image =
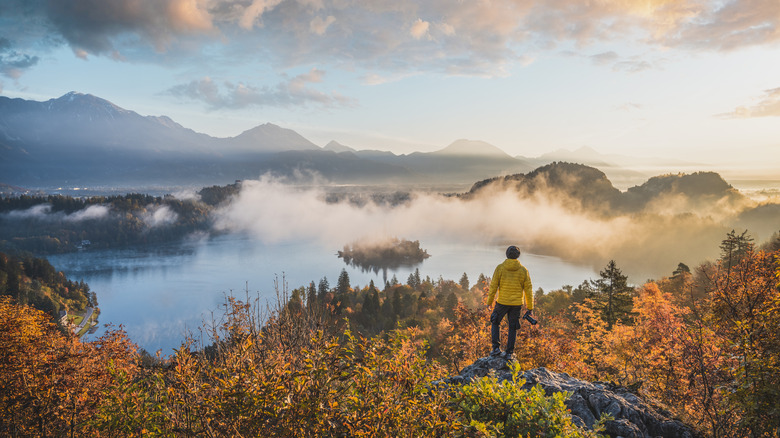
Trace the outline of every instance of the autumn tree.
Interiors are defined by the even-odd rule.
[[[777,404],[780,394],[780,364],[777,359],[780,355],[780,286],[777,279],[780,274],[779,253],[754,252],[751,241],[745,238],[745,232],[738,237],[731,233],[724,243],[732,257],[722,258],[715,275],[711,288],[713,322],[717,333],[722,339],[724,350],[736,362],[728,371],[734,376],[728,392],[728,399],[742,411],[740,426],[746,434],[753,436],[768,436],[777,433],[780,422],[780,409]]]
[[[120,370],[130,377],[135,371],[135,348],[121,331],[111,330],[95,342],[83,343],[74,337],[65,335],[50,322],[48,315],[31,307],[14,303],[10,297],[0,296],[0,413],[0,436],[85,436],[93,432],[88,424],[91,417],[100,407],[102,391],[114,382],[110,369]]]

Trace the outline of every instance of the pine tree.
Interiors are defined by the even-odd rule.
[[[607,324],[610,329],[618,321],[625,323],[631,322],[633,315],[633,288],[627,284],[627,278],[616,265],[615,260],[610,260],[606,268],[599,273],[600,277],[597,281],[591,281],[593,288],[591,296],[595,303],[595,309],[601,313],[602,318]]]
[[[486,276],[482,273],[480,273],[480,274],[477,281],[477,285],[482,288],[486,287],[488,285],[488,281]]]
[[[460,285],[463,290],[469,290],[469,280],[467,274],[464,272],[459,282]]]
[[[411,288],[416,289],[414,290],[419,289],[419,288],[422,282],[420,277],[419,268],[416,268],[414,273],[411,273],[408,278],[407,283]]]
[[[735,265],[746,255],[754,250],[754,239],[748,235],[748,231],[746,230],[739,235],[736,234],[735,230],[732,230],[722,242],[720,246],[721,252],[720,260],[725,264],[728,270]]]
[[[673,272],[673,277],[677,277],[686,273],[689,274],[691,273],[690,268],[685,264],[681,262],[680,262],[677,267]]]
[[[320,302],[325,302],[325,298],[327,294],[330,290],[329,281],[328,283],[327,277],[323,277],[320,281],[318,287],[317,295]]]
[[[317,299],[317,289],[315,284],[314,281],[311,281],[307,289],[307,306],[313,308],[313,305],[316,303]]]
[[[338,279],[337,284],[336,291],[337,289],[337,294],[341,295],[345,294],[349,291],[350,287],[350,281],[349,276],[345,269],[342,269]]]

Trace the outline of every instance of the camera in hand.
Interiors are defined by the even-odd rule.
[[[531,310],[529,310],[524,314],[523,319],[527,320],[531,325],[535,325],[539,322],[531,316]]]

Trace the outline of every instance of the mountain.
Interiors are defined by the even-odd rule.
[[[540,161],[553,162],[557,161],[574,162],[598,167],[607,166],[614,166],[615,164],[610,162],[610,159],[606,156],[601,154],[592,148],[584,146],[572,151],[565,149],[559,149],[555,151],[541,155],[536,159]]]
[[[235,137],[228,139],[227,143],[231,146],[242,151],[251,152],[277,152],[295,150],[319,150],[320,148],[293,130],[282,128],[273,124],[267,123],[246,131]]]
[[[463,139],[459,139],[442,149],[431,153],[431,155],[446,156],[488,157],[500,158],[501,159],[511,158],[510,156],[500,149],[488,143],[481,141],[476,141]]]
[[[257,126],[231,138],[215,138],[184,127],[165,116],[143,116],[92,95],[73,92],[42,102],[0,97],[0,182],[17,186],[38,187],[92,185],[115,186],[129,185],[136,187],[183,185],[201,186],[230,183],[238,179],[256,178],[268,171],[284,178],[317,178],[335,182],[364,183],[451,183],[464,184],[497,175],[525,172],[533,169],[526,161],[511,157],[496,147],[480,141],[459,140],[436,152],[401,155],[380,151],[360,151],[333,141],[322,149],[295,131],[268,123]]]
[[[530,171],[534,167],[525,160],[512,157],[493,145],[480,141],[458,140],[440,150],[432,152],[416,152],[406,155],[396,155],[388,152],[372,151],[360,151],[354,152],[357,156],[375,161],[401,165],[418,175],[421,182],[462,183],[496,176]]]
[[[338,153],[343,152],[357,152],[356,150],[348,146],[346,146],[335,141],[331,141],[322,148],[327,151],[330,151]]]

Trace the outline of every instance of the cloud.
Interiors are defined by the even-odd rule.
[[[108,206],[100,205],[92,205],[86,208],[64,216],[64,220],[71,222],[78,222],[86,220],[93,220],[102,219],[108,216],[110,210]]]
[[[780,39],[780,2],[773,0],[606,0],[587,2],[576,0],[513,0],[471,1],[364,0],[356,3],[342,0],[80,0],[58,1],[36,0],[5,0],[0,7],[0,23],[14,38],[12,57],[5,59],[5,75],[18,75],[42,59],[41,48],[67,44],[77,57],[106,56],[118,60],[168,62],[180,55],[209,55],[208,60],[232,62],[239,56],[262,56],[268,63],[286,68],[320,63],[382,75],[427,72],[458,75],[500,76],[530,55],[565,45],[581,47],[631,43],[653,48],[675,48],[687,51],[714,50],[734,50],[744,47],[776,44]],[[654,66],[643,59],[618,60],[610,49],[592,57],[593,62],[613,65],[619,71],[637,72]]]
[[[740,106],[731,112],[717,115],[724,118],[743,118],[766,117],[775,117],[780,116],[780,88],[775,88],[773,89],[765,90],[764,95],[756,104],[749,106]]]
[[[355,103],[350,99],[337,93],[325,93],[313,88],[308,84],[321,83],[326,72],[316,69],[312,69],[308,72],[292,77],[272,87],[254,87],[243,83],[235,84],[225,81],[220,84],[208,77],[172,87],[165,93],[181,98],[203,102],[213,109],[219,109],[223,108],[236,109],[254,106],[288,107],[295,106],[306,106],[312,104],[325,107],[340,106],[350,106]]]
[[[324,18],[317,16],[312,19],[310,23],[310,30],[315,34],[320,36],[324,35],[330,25],[336,21],[335,16],[330,15]]]
[[[414,39],[418,40],[424,37],[428,34],[430,23],[429,23],[418,18],[411,26],[410,33]]]
[[[130,41],[138,39],[149,44],[158,52],[164,52],[177,37],[211,32],[213,28],[210,13],[205,10],[206,0],[162,0],[151,2],[139,2],[135,0],[73,0],[66,2],[48,2],[48,17],[67,41],[73,50],[97,54],[112,54],[119,51],[122,40],[129,37]]]
[[[261,17],[266,11],[271,10],[281,3],[283,0],[253,0],[251,4],[245,8],[238,23],[243,29],[250,30],[257,24],[262,26]]]
[[[50,204],[40,204],[24,210],[14,210],[3,215],[9,219],[18,220],[30,220],[32,219],[46,221],[57,221],[78,222],[86,220],[94,220],[106,218],[110,211],[109,207],[102,205],[92,205],[84,209],[68,214],[61,212],[51,213],[52,207]]]
[[[658,38],[668,45],[689,48],[728,51],[746,47],[775,44],[780,40],[780,2],[772,0],[734,0],[716,1],[712,0],[701,3],[697,8],[693,3],[689,6],[693,15],[673,28],[674,32],[669,32]]]
[[[6,38],[0,37],[0,74],[13,79],[17,79],[21,76],[23,72],[33,67],[39,62],[40,58],[37,56],[19,52],[12,48],[12,42]]]
[[[232,203],[219,211],[215,225],[219,230],[247,232],[266,243],[313,241],[339,248],[355,240],[378,241],[391,237],[419,240],[423,243],[444,241],[483,245],[516,242],[532,253],[552,256],[600,267],[613,258],[627,268],[646,274],[670,271],[678,261],[698,263],[717,253],[717,246],[728,229],[710,215],[715,208],[698,213],[679,198],[673,208],[660,201],[640,214],[603,216],[583,210],[578,203],[563,194],[540,190],[529,196],[521,196],[514,190],[488,189],[469,199],[414,192],[409,202],[395,207],[368,202],[360,206],[346,202],[328,203],[326,193],[318,189],[306,189],[285,185],[269,177],[254,181],[244,181],[241,191]]]
[[[632,73],[637,73],[654,68],[658,62],[651,63],[639,56],[627,58],[621,56],[617,53],[613,51],[607,51],[588,56],[588,57],[594,65],[603,66],[611,65],[613,71]],[[575,52],[569,52],[565,52],[567,56],[580,56]]]
[[[611,64],[620,58],[616,52],[612,51],[604,52],[595,55],[591,55],[590,58],[594,64],[599,65]]]
[[[45,219],[48,215],[52,208],[50,204],[40,204],[24,210],[14,210],[9,212],[4,215],[10,219],[15,219],[19,220],[30,219]]]
[[[151,228],[172,224],[178,219],[178,214],[176,213],[167,206],[163,205],[164,206],[147,206],[149,210],[142,215],[142,219],[147,226]]]

